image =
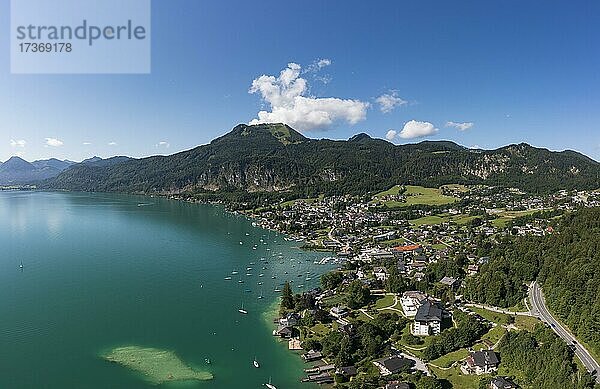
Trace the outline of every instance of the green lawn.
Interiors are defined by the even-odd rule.
[[[459,214],[460,215],[455,215],[450,218],[450,220],[458,224],[459,225],[465,225],[467,224],[476,218],[475,216]]]
[[[414,226],[433,225],[441,224],[447,221],[449,219],[434,215],[432,216],[426,216],[418,219],[410,220],[409,223]]]
[[[511,321],[509,315],[495,312],[484,309],[473,307],[469,307],[469,311],[470,310],[478,314],[487,320],[501,325],[508,325]]]
[[[492,226],[502,229],[505,228],[512,219],[510,218],[505,217],[501,217],[491,221]]]
[[[364,322],[368,322],[372,320],[371,318],[366,315],[361,311],[357,311],[357,314],[356,319],[361,321]]]
[[[450,196],[446,196],[442,194],[440,189],[434,188],[427,188],[419,186],[409,186],[405,186],[406,190],[403,194],[406,198],[406,202],[391,201],[385,201],[384,204],[389,208],[396,208],[414,205],[439,205],[450,204],[458,201],[458,199]],[[403,187],[399,185],[393,187],[386,191],[381,192],[374,196],[375,201],[383,197],[391,195],[398,195]]]
[[[426,216],[418,219],[410,220],[409,223],[414,226],[431,225],[435,225],[447,222],[453,222],[459,225],[466,225],[476,217],[469,215],[458,214],[458,215],[441,214],[437,215]]]
[[[455,362],[465,359],[469,355],[469,351],[463,348],[445,355],[441,357],[430,362],[433,365],[445,368],[449,367]]]
[[[343,305],[345,302],[345,296],[343,293],[339,293],[335,295],[324,299],[323,300],[322,302],[325,307],[332,307],[340,305]]]
[[[522,329],[527,330],[533,332],[536,326],[536,325],[541,323],[541,321],[534,317],[522,316],[517,316],[515,319],[515,326],[516,326],[520,329]]]
[[[443,250],[449,247],[445,246],[447,245],[441,244],[433,244],[431,247],[434,249],[439,250]]]
[[[506,333],[508,331],[504,328],[500,326],[496,326],[491,329],[482,338],[482,340],[489,340],[492,344],[496,344]]]
[[[505,228],[511,220],[516,219],[514,218],[530,215],[539,211],[537,210],[528,210],[524,211],[503,211],[499,213],[497,219],[491,221],[492,225],[497,228]]]
[[[463,375],[460,371],[460,367],[454,367],[447,370],[435,368],[430,366],[431,371],[440,379],[445,379],[449,381],[452,385],[452,389],[474,389],[479,387],[479,382],[483,376],[471,375]]]
[[[390,295],[386,295],[378,299],[375,303],[375,308],[378,309],[389,307],[393,305],[394,303],[394,296]]]
[[[324,324],[320,323],[319,323],[314,326],[310,328],[310,331],[316,335],[321,337],[325,335],[330,332],[330,328]]]

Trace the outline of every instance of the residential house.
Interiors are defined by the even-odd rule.
[[[383,282],[387,280],[388,279],[388,275],[387,270],[383,267],[374,267],[373,272],[374,275],[376,279]]]
[[[517,389],[518,387],[519,386],[510,380],[504,377],[496,377],[494,378],[493,378],[490,384],[490,389]]]
[[[300,319],[300,315],[297,313],[288,313],[286,316],[279,319],[279,324],[283,326],[293,326],[297,325]]]
[[[273,336],[278,336],[282,338],[286,338],[288,339],[292,337],[293,335],[293,327],[287,326],[279,325],[277,329],[273,331]]]
[[[380,375],[385,376],[395,374],[405,371],[409,370],[414,365],[414,361],[397,355],[395,355],[388,357],[379,359],[372,362],[380,371]]]
[[[453,289],[459,286],[459,282],[456,278],[452,277],[445,276],[438,282],[449,287]]]
[[[305,361],[306,362],[310,362],[318,360],[323,358],[323,356],[321,352],[313,350],[310,350],[310,351],[302,355],[302,357]]]
[[[478,374],[476,375],[489,374],[494,373],[497,369],[499,362],[498,356],[494,351],[490,350],[481,350],[483,351],[472,352],[467,358],[465,363],[461,367],[461,371],[465,374]]]
[[[337,307],[332,307],[329,312],[331,316],[335,318],[336,319],[340,319],[346,317],[349,313],[348,309],[345,307],[335,306]]]
[[[425,301],[418,309],[414,321],[412,331],[413,335],[418,336],[438,335],[441,331],[441,324],[443,311],[437,302]]]
[[[427,298],[426,294],[419,291],[405,291],[400,300],[401,305],[405,316],[410,318],[414,317],[417,313],[418,308],[424,303]]]
[[[468,266],[467,270],[467,274],[471,276],[476,275],[479,271],[479,266],[475,264],[472,264]]]
[[[356,375],[357,375],[357,368],[354,366],[346,366],[344,367],[340,367],[336,369],[335,374],[340,375],[346,377],[352,377]]]

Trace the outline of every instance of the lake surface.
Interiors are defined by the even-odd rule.
[[[31,192],[0,192],[0,388],[154,388],[138,374],[101,359],[101,354],[115,347],[133,345],[171,350],[188,364],[214,374],[214,381],[162,385],[162,387],[219,388],[258,388],[270,378],[278,388],[309,388],[307,384],[299,384],[304,363],[271,335],[272,327],[267,314],[280,295],[273,290],[287,279],[294,280],[294,291],[300,291],[318,285],[319,275],[330,268],[313,264],[324,255],[299,250],[298,243],[286,241],[282,235],[254,227],[246,218],[230,214],[218,207],[185,203],[154,198],[116,195]],[[251,365],[255,355],[262,365],[259,370]],[[249,314],[244,316],[237,312],[242,303]],[[236,269],[240,275],[230,275]]]

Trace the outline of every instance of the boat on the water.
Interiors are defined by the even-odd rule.
[[[259,363],[256,359],[256,356],[253,361],[253,364],[255,368],[260,368],[260,364]]]
[[[248,314],[247,310],[244,309],[244,306],[242,302],[241,308],[237,311],[240,313],[245,315]]]
[[[277,389],[272,383],[271,378],[270,378],[268,383],[263,384],[269,389]]]

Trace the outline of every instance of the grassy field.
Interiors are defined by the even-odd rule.
[[[375,303],[375,308],[378,309],[389,307],[393,305],[394,303],[394,296],[390,295],[386,295],[378,299]]]
[[[511,320],[509,315],[495,312],[484,309],[472,307],[469,307],[469,311],[470,310],[478,314],[488,321],[496,323],[502,325],[506,325],[510,324]]]
[[[325,298],[322,302],[325,307],[332,307],[340,305],[343,305],[345,302],[345,295],[343,294],[336,294],[336,295],[329,297]]]
[[[436,215],[426,216],[418,219],[410,220],[409,223],[414,226],[431,225],[435,225],[444,223],[449,222],[453,222],[459,225],[465,225],[471,221],[476,218],[473,216],[460,214],[456,215],[440,214],[442,215]]]
[[[469,351],[463,348],[445,355],[441,357],[430,362],[432,364],[439,367],[446,368],[450,367],[454,362],[460,361],[464,359],[469,355]]]
[[[496,326],[491,329],[482,337],[482,340],[487,340],[493,344],[495,344],[506,334],[507,330],[504,328],[500,326]]]
[[[186,365],[174,352],[170,351],[134,346],[127,346],[113,349],[110,353],[102,356],[105,360],[119,364],[125,367],[143,374],[144,378],[152,384],[159,385],[166,382],[175,381],[201,381],[213,379],[213,375],[209,372],[197,371]]]
[[[540,323],[538,319],[533,317],[518,315],[513,316],[501,313],[494,312],[484,309],[477,308],[473,307],[469,307],[469,309],[478,314],[487,320],[501,325],[506,325],[512,323],[518,328],[524,330],[533,331],[536,325]],[[514,316],[514,322],[512,319]]]
[[[434,367],[430,367],[433,373],[440,379],[444,379],[449,381],[452,385],[452,389],[473,389],[479,387],[479,382],[483,376],[471,375],[463,375],[460,371],[460,367],[455,367],[448,369],[439,369]]]
[[[426,216],[418,219],[410,220],[409,223],[414,226],[433,225],[441,224],[447,221],[446,219],[436,215],[432,216]]]
[[[419,186],[405,186],[406,190],[403,194],[406,198],[406,202],[401,202],[392,200],[384,201],[384,204],[389,208],[396,208],[405,207],[413,205],[441,205],[450,204],[459,200],[453,197],[443,195],[440,189],[434,188],[427,188]],[[380,193],[374,196],[374,199],[380,201],[381,198],[392,195],[398,195],[403,187],[404,186],[395,186],[388,190]]]
[[[515,319],[515,326],[516,326],[520,329],[528,330],[529,331],[533,331],[537,325],[541,323],[542,322],[538,319],[533,317],[523,316],[517,316]]]
[[[501,217],[491,221],[492,226],[493,226],[500,229],[505,228],[512,219],[510,218],[505,217]]]

